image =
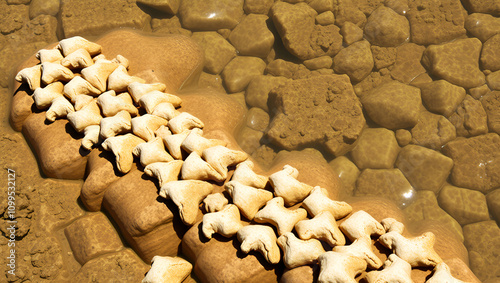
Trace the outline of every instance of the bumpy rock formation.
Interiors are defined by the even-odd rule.
[[[277,112],[272,118],[267,134],[273,142],[285,148],[290,150],[306,146],[313,143],[322,143],[327,150],[336,155],[341,155],[347,151],[357,139],[365,123],[360,104],[354,92],[347,76],[332,75],[296,80],[275,89],[270,93],[270,99]],[[309,98],[303,97],[305,92],[309,92]]]

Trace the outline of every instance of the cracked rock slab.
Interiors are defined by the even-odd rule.
[[[330,152],[336,155],[341,155],[350,149],[359,136],[365,124],[365,120],[362,113],[361,104],[354,93],[348,77],[344,75],[325,75],[312,77],[308,79],[299,79],[285,84],[271,91],[269,97],[277,111],[272,120],[266,133],[272,142],[285,149],[291,150],[317,143],[321,144]],[[303,93],[310,93],[307,97]]]

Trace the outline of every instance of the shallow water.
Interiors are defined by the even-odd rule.
[[[496,17],[478,17],[465,29],[467,18],[476,11],[499,16],[498,8],[477,7],[465,0],[465,9],[459,1],[441,1],[444,6],[435,5],[436,1],[385,1],[388,10],[377,9],[384,1],[357,1],[357,5],[321,5],[329,1],[309,1],[309,8],[294,9],[291,5],[270,9],[273,1],[208,1],[185,0],[172,16],[171,6],[153,7],[146,1],[138,5],[133,1],[115,1],[106,9],[89,5],[83,9],[74,1],[45,1],[3,1],[1,5],[3,12],[0,46],[3,50],[0,74],[2,87],[7,87],[8,75],[13,67],[45,45],[70,36],[81,35],[91,40],[119,27],[130,27],[157,35],[176,33],[191,36],[209,51],[199,85],[208,86],[230,94],[248,108],[246,123],[236,137],[240,145],[265,167],[280,150],[316,148],[338,173],[344,186],[342,194],[344,199],[360,196],[382,196],[393,201],[404,210],[411,221],[439,220],[468,242],[488,238],[476,234],[462,235],[462,227],[498,218],[498,157],[498,140],[481,148],[475,167],[453,171],[450,161],[468,163],[460,158],[490,140],[480,140],[471,145],[448,150],[445,145],[455,140],[469,139],[499,132],[494,120],[498,117],[498,96],[491,95],[491,90],[498,89],[498,81],[492,73],[500,68],[491,62],[498,60],[498,40],[486,43],[497,31],[476,31],[485,23],[494,27]],[[329,91],[303,87],[316,76],[347,73],[353,86],[352,103],[361,103],[366,124],[353,119],[353,109],[341,109],[346,115],[336,123],[330,121],[328,106],[310,100]],[[479,38],[482,42],[478,52],[473,44],[450,48],[447,52],[427,56],[436,62],[452,53],[459,54],[438,70],[438,63],[429,63],[422,59],[432,43],[443,44],[468,38]],[[28,147],[10,129],[6,118],[1,121],[5,148],[26,150],[19,156],[33,159]],[[494,57],[472,57],[476,64],[470,74],[455,72],[464,66],[453,66],[453,61],[485,50],[487,44]],[[498,280],[498,275],[483,271],[498,260],[498,253],[493,252],[481,267],[478,259],[471,258],[472,269],[480,279]],[[382,91],[388,97],[395,88],[402,92],[385,102],[371,97],[390,81],[400,82]],[[270,101],[263,99],[273,87],[289,84],[293,79],[301,92],[273,90]],[[313,113],[303,107],[292,107],[284,111],[277,106],[282,100],[295,105],[313,105]],[[457,86],[432,86],[431,82],[443,79]],[[242,56],[256,58],[232,65],[230,61]],[[69,270],[78,268],[73,259],[68,259],[65,268]],[[444,98],[437,102],[432,97],[441,90]],[[376,21],[377,12],[380,19],[392,18],[396,23]],[[392,36],[378,33],[380,29],[391,29]],[[335,146],[330,145],[331,135],[339,135]],[[18,139],[15,146],[5,140],[12,136]],[[378,109],[398,108],[389,115]],[[286,119],[278,120],[279,113],[287,111]],[[282,77],[278,80],[262,81],[270,76]],[[242,14],[269,15],[251,18]],[[408,97],[418,92],[416,102]],[[496,230],[489,239],[499,239]],[[490,97],[493,102],[487,104],[484,97]],[[64,242],[64,237],[58,234],[59,241]],[[175,1],[158,1],[162,3],[175,3]],[[291,18],[279,16],[287,13]]]

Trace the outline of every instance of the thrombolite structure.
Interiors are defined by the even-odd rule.
[[[323,201],[318,203],[329,203],[339,197],[339,179],[321,156],[310,150],[299,152],[280,152],[271,167],[265,169],[254,166],[253,171],[264,176],[275,176],[265,189],[274,193],[277,198],[268,201],[261,214],[271,214],[262,219],[272,219],[275,210],[265,210],[268,205],[297,214],[303,211],[303,217],[296,219],[277,241],[289,257],[290,263],[269,264],[260,254],[241,255],[237,252],[239,246],[236,234],[241,226],[256,225],[238,214],[238,207],[230,204],[216,213],[222,216],[203,221],[200,204],[209,193],[224,192],[224,182],[230,180],[235,165],[247,159],[232,136],[244,116],[241,106],[230,97],[209,90],[188,88],[189,84],[195,81],[203,62],[203,56],[197,46],[188,38],[180,36],[152,38],[125,31],[110,33],[98,41],[106,58],[118,57],[118,53],[128,60],[128,73],[151,83],[164,83],[166,92],[175,92],[182,104],[178,111],[190,114],[192,118],[176,123],[149,120],[142,126],[149,135],[138,137],[126,132],[133,131],[133,125],[122,133],[104,140],[103,148],[113,153],[103,151],[98,140],[90,151],[81,148],[86,128],[99,124],[102,120],[86,123],[88,119],[83,118],[82,124],[71,123],[64,119],[58,119],[51,123],[45,122],[45,113],[32,110],[33,101],[30,90],[24,85],[16,85],[11,114],[11,124],[17,130],[22,130],[37,154],[41,169],[47,177],[72,179],[85,178],[81,193],[81,199],[89,211],[106,210],[117,224],[123,237],[144,261],[149,262],[154,259],[153,267],[162,261],[158,256],[185,256],[192,262],[196,276],[203,282],[260,280],[265,282],[278,280],[279,275],[284,282],[292,282],[299,278],[301,282],[312,282],[316,277],[312,265],[320,264],[319,281],[329,282],[332,270],[352,279],[367,268],[364,259],[354,252],[338,251],[319,252],[317,257],[303,260],[300,253],[308,254],[307,241],[320,241],[295,238],[291,232],[297,222],[306,218],[306,211],[300,208],[304,199],[320,194]],[[170,126],[171,136],[180,135],[177,145],[180,149],[188,134],[183,135],[184,130],[203,127],[203,138],[221,140],[226,146],[218,144],[202,151],[198,164],[203,164],[203,170],[213,169],[213,175],[206,173],[196,183],[169,188],[168,181],[159,188],[156,180],[146,177],[142,156],[146,138],[152,145],[161,125]],[[426,247],[451,267],[452,274],[467,281],[477,280],[467,267],[467,258],[463,253],[463,243],[447,236],[442,227],[424,225],[419,228],[435,233],[437,243],[434,247],[426,240]],[[351,213],[362,210],[373,216],[374,222],[390,217],[403,222],[401,212],[388,202],[379,200],[356,200],[341,207],[342,212],[331,212],[340,221],[349,221]],[[412,238],[406,230],[403,236],[396,232],[397,236],[384,238],[382,244],[393,250],[398,257],[398,244],[405,241],[395,239]],[[411,271],[415,282],[422,282],[436,264],[434,256],[433,262],[424,269]],[[294,191],[276,190],[276,184],[291,184],[307,188],[298,194]],[[106,116],[91,97],[87,104],[73,113],[86,110],[87,105],[93,105],[93,119],[98,115]],[[392,254],[390,250],[372,245],[377,257],[382,261]],[[357,271],[341,270],[343,262],[356,262],[362,267]],[[232,239],[228,241],[216,236],[208,240],[205,225],[210,226],[209,233],[216,232]],[[324,211],[336,210],[326,204],[326,208],[316,207],[310,218]],[[143,106],[137,114],[142,117],[155,112]],[[118,103],[126,109],[133,103],[129,96]],[[222,212],[229,209],[233,210],[230,222]],[[137,159],[133,162],[133,149],[140,145]],[[119,60],[110,61],[104,64],[115,64],[115,69],[122,64]],[[22,65],[29,66],[38,63],[32,58]],[[184,149],[179,159],[187,160],[188,156]],[[172,202],[158,197],[158,188],[161,196],[171,198]],[[309,210],[318,201],[304,205]],[[83,244],[75,241],[71,249]],[[215,147],[226,148],[214,152]],[[84,126],[71,128],[71,124]],[[354,246],[357,239],[351,239]],[[155,107],[166,101],[161,100]],[[121,138],[114,142],[111,138]],[[157,162],[170,162],[166,159]],[[368,238],[367,243],[375,241]]]

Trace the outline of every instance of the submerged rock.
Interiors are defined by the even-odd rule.
[[[274,35],[268,28],[266,22],[268,17],[264,15],[250,14],[245,17],[233,30],[229,36],[228,39],[238,51],[240,55],[254,56],[264,58],[269,54],[274,43]]]
[[[398,14],[393,10],[384,6],[381,6],[371,13],[364,28],[364,34],[369,42],[375,45],[387,47],[393,47],[398,46],[410,39],[410,26],[406,17]]]
[[[490,15],[486,14],[478,13],[474,13],[467,16],[465,23],[465,27],[470,34],[475,37],[479,38],[483,43],[493,36],[499,33],[500,27],[500,18],[494,17]]]
[[[420,113],[418,122],[411,130],[412,143],[433,149],[438,150],[445,144],[450,141],[456,139],[456,130],[452,123],[442,115],[437,115],[424,110]]]
[[[394,132],[383,128],[365,128],[361,134],[355,147],[351,152],[352,159],[360,169],[370,168],[373,169],[388,169],[392,168],[399,152],[399,147]]]
[[[488,126],[489,130],[494,132],[500,135],[500,91],[492,91],[487,94],[481,98],[481,102],[485,111],[487,115],[488,121]]]
[[[195,41],[201,46],[204,51],[205,55],[205,60],[204,69],[208,72],[212,74],[219,74],[224,68],[236,55],[236,49],[225,39],[221,35],[216,32],[197,32],[193,33],[192,38]]]
[[[488,131],[487,119],[487,115],[480,101],[476,100],[469,95],[468,94],[458,107],[455,112],[449,118],[450,122],[455,126],[456,130],[457,136],[469,137],[487,133]]]
[[[248,86],[245,93],[245,97],[246,103],[250,106],[254,107],[258,107],[262,109],[267,112],[269,112],[268,105],[268,97],[269,93],[272,89],[284,84],[288,81],[286,77],[279,77],[263,75],[258,75],[260,76],[253,77]]]
[[[229,93],[233,93],[243,91],[254,77],[258,76],[263,74],[266,67],[266,63],[261,59],[256,57],[242,56],[237,56],[228,63],[225,67],[222,73],[222,77],[224,80],[225,85]]]
[[[485,42],[484,42],[481,54],[481,64],[484,69],[492,71],[492,72],[500,70],[500,34],[496,34],[490,38]]]
[[[489,220],[489,213],[485,195],[478,191],[461,188],[449,185],[445,185],[440,192],[438,198],[440,206],[462,225],[465,225],[477,222]]]
[[[433,82],[420,85],[422,99],[427,109],[432,112],[444,115],[445,117],[449,117],[456,109],[465,97],[465,89],[461,87],[456,86],[444,80],[433,81]]]
[[[215,31],[221,29],[233,29],[239,22],[244,15],[243,6],[243,0],[183,0],[180,5],[179,12],[179,16],[183,25],[183,27],[194,30]]]
[[[374,64],[373,57],[371,52],[370,45],[367,41],[363,40],[364,41],[358,41],[343,49],[333,58],[333,62],[334,66],[333,68],[336,73],[344,73],[348,75],[353,83],[358,82],[362,80],[372,71]]]
[[[430,73],[451,83],[466,88],[471,88],[481,86],[485,81],[485,77],[479,68],[479,58],[482,46],[481,41],[475,38],[470,38],[466,39],[459,39],[452,42],[439,45],[432,45],[427,48],[423,55],[422,61]]]
[[[277,111],[272,118],[267,134],[273,143],[288,150],[304,147],[313,144],[322,144],[331,154],[341,155],[349,150],[357,139],[365,124],[365,120],[362,113],[361,104],[355,94],[347,76],[343,75],[324,75],[312,77],[308,79],[298,79],[281,86],[271,91],[269,100]],[[307,97],[303,93],[310,93]]]
[[[477,277],[484,282],[488,279],[492,279],[491,283],[500,278],[500,267],[497,262],[500,262],[500,245],[497,244],[500,240],[500,229],[495,221],[491,220],[467,225],[463,227],[465,240],[464,244],[469,250],[470,267]]]

